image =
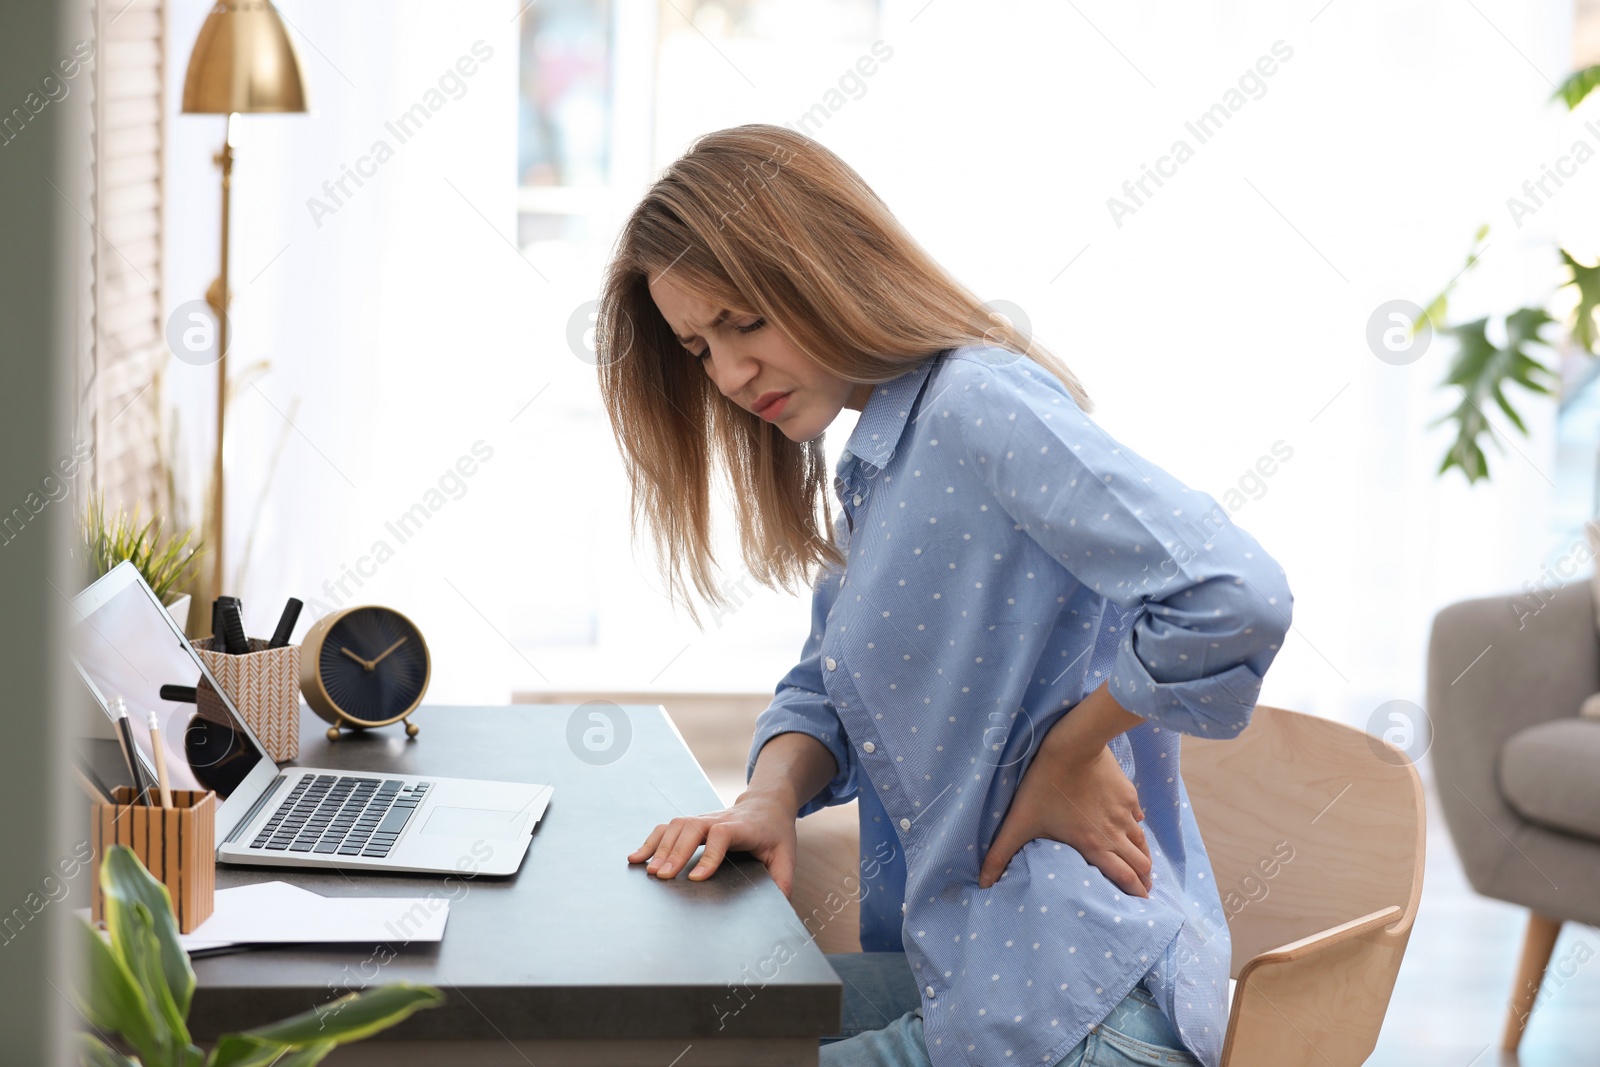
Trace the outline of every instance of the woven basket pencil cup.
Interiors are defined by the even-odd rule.
[[[300,675],[298,644],[268,649],[268,642],[259,638],[249,638],[250,653],[233,655],[212,650],[212,638],[191,642],[197,653],[275,762],[281,762],[298,758],[299,742]]]
[[[132,803],[137,793],[127,785],[114,788],[115,805],[96,801],[91,812],[94,855],[101,863],[110,847],[121,844],[131,849],[154,878],[167,887],[180,933],[190,933],[213,913],[215,888],[215,830],[216,792],[172,790],[173,808],[161,808],[156,789],[147,790],[150,805]],[[104,904],[97,872],[92,885],[92,917],[96,923],[102,921]]]

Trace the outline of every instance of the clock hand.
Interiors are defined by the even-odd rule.
[[[385,650],[377,657],[370,662],[369,669],[373,668],[392,652],[408,639],[404,635]]]
[[[340,651],[346,655],[360,663],[366,670],[370,671],[374,669],[375,663],[367,660],[357,655],[346,647],[341,646]]]

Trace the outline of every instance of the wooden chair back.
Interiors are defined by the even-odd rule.
[[[1419,903],[1424,859],[1425,801],[1414,764],[1400,750],[1359,730],[1318,717],[1260,705],[1247,729],[1229,741],[1182,737],[1181,772],[1212,866],[1232,942],[1232,975],[1237,978],[1222,1067],[1309,1065],[1339,1067],[1364,1063],[1375,1045]]]

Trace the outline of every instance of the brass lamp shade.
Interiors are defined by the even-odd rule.
[[[207,16],[190,55],[182,96],[181,112],[216,114],[245,113],[287,113],[307,111],[298,57],[281,20],[270,0],[220,0]]]

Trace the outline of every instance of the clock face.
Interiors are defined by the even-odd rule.
[[[418,629],[399,613],[380,607],[354,608],[336,621],[323,639],[318,665],[319,678],[333,706],[356,723],[378,725],[389,723],[412,710],[420,701],[430,676],[427,648]]]

